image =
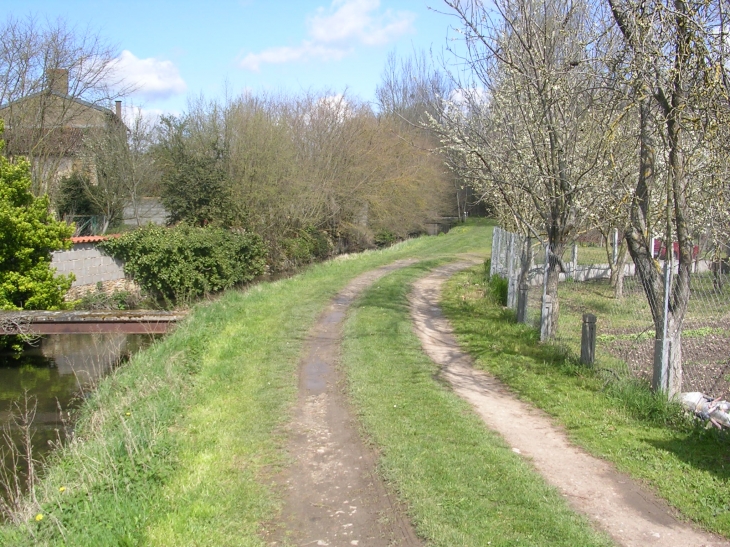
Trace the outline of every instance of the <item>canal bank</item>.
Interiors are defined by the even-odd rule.
[[[155,337],[146,335],[104,334],[47,335],[38,340],[35,346],[21,352],[10,352],[0,353],[0,427],[6,433],[0,445],[3,456],[0,463],[10,474],[17,465],[23,473],[27,468],[27,460],[29,456],[36,460],[43,460],[52,447],[64,442],[73,429],[74,413],[104,377],[128,360],[135,353],[152,343]],[[22,447],[20,426],[23,421],[23,412],[26,408],[32,412],[34,417],[31,427],[31,453],[27,454],[27,447]]]
[[[29,499],[13,525],[0,527],[0,545],[32,545],[261,545],[259,534],[262,523],[276,515],[280,498],[269,478],[288,461],[282,449],[285,430],[296,395],[296,368],[307,331],[329,300],[356,275],[401,258],[449,255],[487,247],[487,227],[456,227],[448,235],[409,241],[384,251],[346,257],[315,266],[291,279],[252,287],[245,292],[231,291],[212,302],[198,304],[174,332],[138,355],[115,374],[105,379],[81,410],[74,441],[55,455],[53,463],[37,489],[35,501]]]

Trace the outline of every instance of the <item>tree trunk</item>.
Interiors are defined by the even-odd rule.
[[[682,374],[682,364],[681,331],[690,296],[690,274],[692,259],[692,243],[684,216],[686,205],[684,187],[684,168],[680,142],[680,127],[676,116],[679,109],[675,106],[667,112],[667,130],[669,149],[668,163],[670,180],[667,186],[667,202],[671,208],[667,213],[666,261],[673,261],[673,239],[671,235],[671,217],[674,217],[679,251],[678,271],[673,284],[661,274],[659,263],[652,256],[650,230],[647,224],[647,215],[649,188],[654,175],[654,149],[648,128],[649,118],[649,106],[643,98],[640,102],[640,171],[631,211],[631,224],[626,234],[626,242],[650,306],[656,334],[654,367],[652,385],[655,390],[665,392],[670,399],[681,392]],[[666,332],[664,327],[665,319],[667,324]]]

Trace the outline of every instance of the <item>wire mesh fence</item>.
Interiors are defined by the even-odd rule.
[[[581,344],[585,317],[595,316],[596,341],[593,366],[621,376],[628,375],[648,381],[652,380],[657,342],[657,333],[650,305],[633,263],[620,256],[616,239],[603,246],[573,245],[561,260],[561,273],[558,288],[559,310],[555,341],[565,346],[576,356],[581,355]],[[713,397],[730,398],[730,276],[725,262],[717,262],[717,254],[697,254],[692,267],[689,304],[681,328],[682,391],[699,391]],[[518,319],[539,328],[544,325],[545,301],[546,248],[538,240],[524,237],[496,227],[494,231],[490,273],[507,279],[509,288],[508,305],[517,311]],[[676,283],[676,261],[661,255],[662,246],[657,244],[656,264],[669,283]],[[669,301],[657,302],[655,306],[669,306]]]

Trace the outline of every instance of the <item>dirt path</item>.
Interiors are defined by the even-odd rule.
[[[357,424],[347,404],[342,377],[338,369],[342,324],[348,307],[363,290],[388,273],[415,261],[399,261],[359,276],[338,295],[319,319],[310,333],[305,348],[306,357],[300,362],[299,396],[288,449],[294,461],[279,479],[286,490],[282,523],[269,533],[269,545],[352,547],[422,546],[409,522],[375,470],[375,453],[360,440]]]
[[[487,425],[502,435],[514,451],[529,459],[550,484],[558,488],[576,511],[586,514],[597,526],[610,534],[620,546],[638,546],[653,545],[669,547],[729,546],[728,542],[697,530],[675,518],[664,502],[604,461],[591,456],[570,444],[564,432],[553,424],[547,415],[522,402],[492,376],[472,368],[470,358],[460,351],[448,323],[438,307],[441,285],[451,274],[470,265],[461,263],[438,268],[415,284],[411,297],[413,322],[426,352],[442,369],[442,378],[450,384],[456,393],[471,403]]]

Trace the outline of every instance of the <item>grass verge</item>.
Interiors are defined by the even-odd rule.
[[[487,429],[469,405],[436,380],[438,369],[423,352],[419,341],[413,333],[407,298],[411,283],[436,264],[431,262],[407,268],[383,278],[354,307],[346,325],[343,359],[351,394],[365,431],[379,449],[381,470],[407,503],[418,532],[434,546],[502,546],[527,545],[576,546],[612,545],[611,541],[594,531],[586,521],[571,511],[561,496],[504,443],[501,437]]]
[[[533,328],[514,323],[514,314],[484,297],[486,289],[483,274],[478,268],[454,276],[445,286],[442,305],[445,313],[451,321],[461,345],[475,358],[476,365],[496,375],[521,397],[546,411],[565,427],[571,439],[595,455],[615,463],[617,468],[648,484],[686,517],[709,530],[730,537],[730,462],[728,458],[730,440],[727,435],[703,428],[683,416],[680,409],[654,396],[645,385],[629,380],[618,381],[582,366],[558,347],[538,344],[538,334]]]
[[[0,546],[135,546],[152,545],[189,546],[264,545],[260,524],[276,514],[279,495],[271,489],[270,476],[285,462],[281,426],[286,423],[295,400],[298,362],[305,334],[333,296],[357,274],[401,258],[442,256],[471,252],[486,253],[491,228],[483,222],[456,227],[447,235],[408,241],[385,250],[344,257],[311,268],[291,279],[255,286],[243,291],[230,291],[214,301],[197,305],[179,328],[100,383],[98,391],[82,408],[73,442],[54,454],[41,482],[13,523],[0,526]]]

